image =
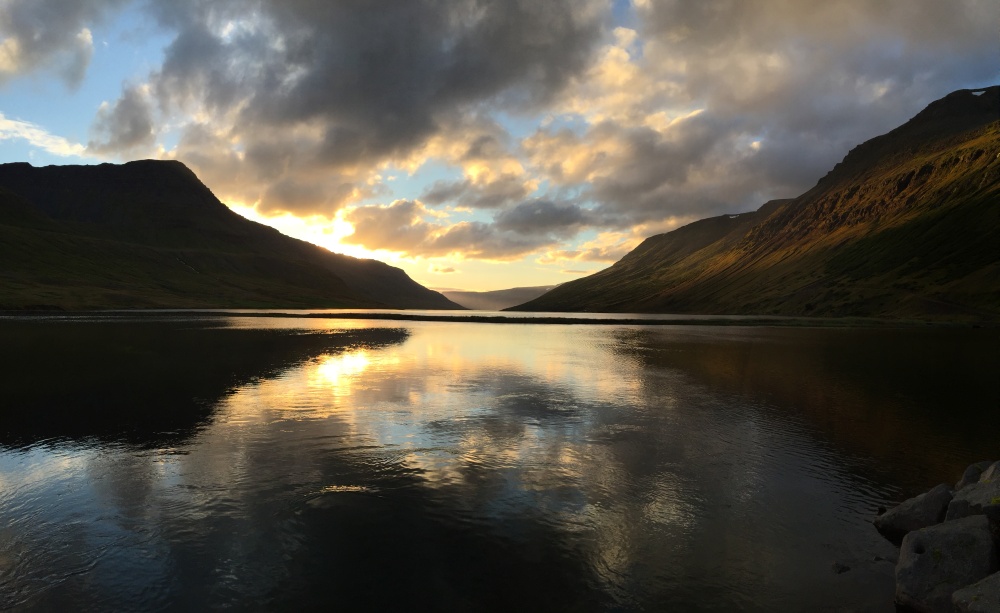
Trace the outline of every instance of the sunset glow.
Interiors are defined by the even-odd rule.
[[[780,0],[753,3],[594,0],[515,4],[463,0],[451,3],[405,2],[382,5],[308,1],[293,5],[263,0],[248,11],[244,2],[94,0],[67,11],[54,0],[0,1],[0,162],[29,161],[35,165],[119,162],[145,158],[179,159],[237,213],[336,252],[386,261],[429,287],[480,290],[558,284],[607,267],[649,236],[709,216],[753,210],[770,199],[795,196],[811,186],[852,147],[901,123],[931,101],[957,88],[980,87],[996,80],[994,6],[972,0],[871,3],[837,0],[819,7]]]

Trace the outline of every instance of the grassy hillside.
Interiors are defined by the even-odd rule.
[[[1000,87],[978,92],[960,91],[936,102],[901,127],[856,148],[810,191],[795,199],[771,202],[754,213],[709,218],[649,239],[609,269],[564,285],[516,309],[535,311],[601,311],[901,317],[963,319],[1000,319],[1000,190]]]
[[[346,257],[284,235],[271,228],[242,218],[225,207],[188,169],[178,162],[143,161],[123,165],[75,166],[35,168],[27,164],[0,164],[0,308],[210,308],[214,307],[387,308],[461,308],[439,294],[417,284],[402,271],[378,261]]]

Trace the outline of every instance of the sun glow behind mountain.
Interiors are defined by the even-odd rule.
[[[425,285],[479,290],[558,284],[609,266],[647,237],[705,217],[753,210],[769,199],[800,195],[856,144],[899,125],[930,102],[956,89],[980,87],[1000,80],[995,58],[995,12],[988,2],[920,0],[875,3],[835,0],[817,6],[780,0],[748,4],[638,0],[555,0],[543,3],[415,0],[381,5],[325,0],[259,1],[251,12],[239,1],[94,0],[68,8],[58,0],[7,0],[0,9],[0,162],[29,161],[36,165],[162,158],[180,160],[238,213],[342,254],[379,259],[401,267]]]

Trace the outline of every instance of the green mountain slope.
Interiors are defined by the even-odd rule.
[[[413,281],[401,270],[377,261],[348,257],[284,235],[266,226],[247,220],[228,209],[182,163],[166,161],[140,161],[121,165],[33,167],[23,163],[0,165],[0,308],[211,308],[215,307],[386,308],[456,309],[461,307]]]
[[[587,311],[902,317],[1000,320],[1000,86],[981,90],[961,90],[935,102],[904,125],[857,147],[812,189],[795,199],[769,202],[756,212],[708,218],[648,239],[612,267],[565,285],[514,309],[532,311]]]

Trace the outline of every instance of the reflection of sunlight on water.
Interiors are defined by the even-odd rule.
[[[323,488],[318,492],[319,494],[336,493],[366,493],[377,492],[378,488],[356,485],[330,485]]]
[[[388,462],[420,476],[420,483],[438,496],[491,517],[518,516],[542,509],[564,532],[586,534],[596,572],[612,585],[627,575],[652,526],[677,535],[689,530],[696,512],[685,497],[693,493],[672,473],[641,483],[629,476],[629,449],[615,443],[644,431],[648,424],[631,422],[648,414],[660,420],[675,414],[674,379],[653,378],[634,357],[615,353],[616,342],[607,329],[586,327],[502,326],[406,322],[409,336],[404,344],[321,355],[276,377],[245,386],[225,400],[226,423],[260,429],[254,436],[214,433],[229,441],[276,437],[275,431],[297,433],[296,445],[305,457],[323,456],[331,445],[365,445],[372,455],[366,462]],[[307,504],[322,507],[339,504],[343,495],[365,493],[371,486],[355,481],[333,485],[326,481]],[[320,322],[296,322],[324,330],[352,328],[373,322]],[[308,430],[298,430],[289,424],[309,420]],[[230,474],[225,478],[241,481],[250,477]]]
[[[580,453],[597,425],[591,405],[641,406],[644,391],[641,370],[631,359],[608,360],[607,329],[586,327],[504,326],[407,322],[411,337],[402,345],[325,355],[274,378],[246,386],[226,400],[229,423],[272,423],[279,420],[332,418],[382,448],[397,449],[408,468],[420,471],[429,486],[437,488],[467,484],[480,471],[504,471],[507,492],[533,492],[536,499],[545,492],[580,486],[584,480],[603,490],[607,484],[593,483],[605,471],[584,459],[594,452]],[[350,328],[374,322],[299,320],[298,324],[321,329]],[[291,322],[275,320],[276,328]]]
[[[313,386],[325,386],[333,388],[338,396],[349,396],[351,392],[352,377],[361,373],[368,368],[371,363],[367,350],[359,351],[327,356],[320,361],[318,365],[308,369],[309,382]]]
[[[230,324],[328,333],[374,327],[406,329],[395,344],[342,344],[345,350],[318,349],[219,398],[209,421],[179,447],[137,451],[106,447],[47,445],[22,453],[0,451],[0,512],[23,517],[17,526],[0,524],[0,579],[25,551],[50,551],[81,534],[90,542],[126,543],[121,568],[150,559],[171,560],[156,547],[174,537],[216,546],[218,567],[228,573],[239,566],[282,569],[289,552],[308,545],[297,541],[300,522],[389,508],[405,520],[452,522],[463,530],[475,525],[531,556],[546,537],[579,558],[606,592],[637,609],[646,591],[701,577],[706,593],[728,586],[779,584],[782,573],[798,573],[799,552],[790,550],[789,539],[804,534],[807,543],[795,546],[815,560],[813,541],[831,542],[832,509],[843,508],[836,471],[816,459],[815,443],[785,418],[777,419],[733,392],[712,390],[689,375],[691,355],[739,383],[755,372],[712,343],[716,330],[637,332],[609,327],[509,325],[233,318]],[[261,591],[283,578],[277,574],[246,582]],[[55,501],[58,509],[44,524],[31,515]],[[162,585],[173,586],[166,563],[148,571],[163,574]],[[17,543],[5,539],[4,530],[28,534]],[[95,521],[81,521],[80,508],[91,508]],[[300,519],[272,522],[290,509]],[[800,533],[793,533],[800,517],[809,518]]]

